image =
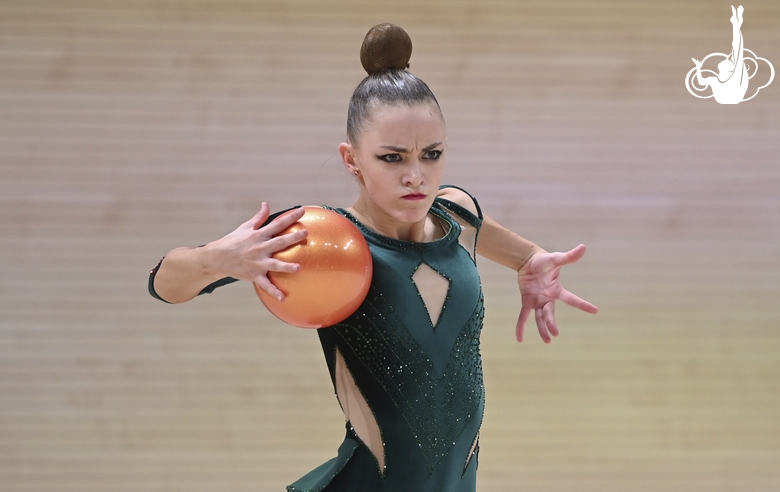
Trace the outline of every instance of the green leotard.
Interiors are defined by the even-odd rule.
[[[337,353],[341,357],[372,414],[381,433],[384,467],[349,423],[337,457],[317,468],[288,487],[289,492],[330,491],[462,492],[475,490],[479,431],[484,407],[484,390],[479,341],[484,313],[480,280],[476,269],[474,245],[481,218],[452,202],[437,197],[430,211],[432,216],[441,220],[447,232],[443,238],[429,243],[412,243],[382,236],[369,229],[343,209],[335,210],[354,222],[367,239],[374,262],[374,275],[368,296],[357,312],[339,324],[317,330],[335,388],[337,376]],[[413,276],[425,264],[449,282],[446,298],[435,326]],[[471,245],[465,245],[459,240],[465,228],[471,228]]]
[[[442,239],[426,243],[412,243],[384,237],[367,228],[342,208],[335,210],[354,222],[368,241],[373,260],[374,274],[367,298],[355,313],[339,324],[317,330],[336,392],[339,362],[342,361],[379,429],[383,466],[348,421],[346,436],[335,458],[317,468],[288,487],[289,492],[340,491],[369,492],[475,492],[479,433],[484,407],[484,390],[479,340],[484,314],[482,290],[475,262],[475,243],[483,219],[476,200],[477,215],[446,199],[437,197],[429,213],[443,224],[446,234]],[[438,318],[433,321],[415,276],[419,269],[438,278],[442,293],[446,293]],[[237,281],[229,276],[204,288],[200,294],[211,293],[215,288]],[[149,275],[149,292],[162,301],[154,289],[154,278],[162,260]],[[270,216],[267,223],[283,212]]]

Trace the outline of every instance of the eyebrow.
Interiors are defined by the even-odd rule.
[[[395,152],[402,153],[409,153],[409,150],[404,147],[391,145],[385,145],[380,148],[391,150]],[[429,151],[443,144],[440,142],[435,142],[422,149],[423,153]]]

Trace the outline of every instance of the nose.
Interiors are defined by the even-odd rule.
[[[423,183],[424,179],[422,171],[421,164],[417,159],[413,159],[407,167],[406,171],[403,176],[403,185],[410,187],[418,187]]]

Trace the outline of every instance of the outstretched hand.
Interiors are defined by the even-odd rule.
[[[518,272],[518,283],[521,293],[522,305],[516,328],[516,335],[518,342],[523,341],[524,327],[533,310],[536,322],[541,337],[545,343],[550,343],[551,337],[559,335],[559,331],[555,319],[555,301],[559,300],[573,307],[589,313],[594,314],[599,310],[596,306],[582,299],[563,288],[559,281],[560,270],[562,266],[576,262],[584,255],[586,247],[582,244],[565,253],[551,253],[541,252],[534,254]]]
[[[269,218],[269,208],[265,201],[256,215],[222,238],[210,244],[216,260],[214,263],[223,275],[254,282],[270,295],[282,301],[285,295],[267,278],[268,272],[297,272],[300,268],[299,264],[280,261],[272,257],[273,254],[303,240],[308,235],[305,229],[293,233],[277,235],[301,218],[305,212],[303,208],[298,208],[282,215],[263,227],[263,223]]]

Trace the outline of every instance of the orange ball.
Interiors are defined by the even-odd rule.
[[[255,283],[254,287],[259,298],[272,313],[284,322],[303,328],[319,328],[332,325],[344,320],[356,311],[367,295],[371,282],[373,270],[372,259],[367,242],[357,227],[347,218],[333,211],[315,206],[306,206],[304,216],[279,234],[283,235],[304,228],[309,232],[306,239],[274,254],[273,257],[282,261],[300,264],[300,270],[294,273],[278,272],[268,272],[268,279],[285,294],[285,300],[281,302],[268,294]]]

